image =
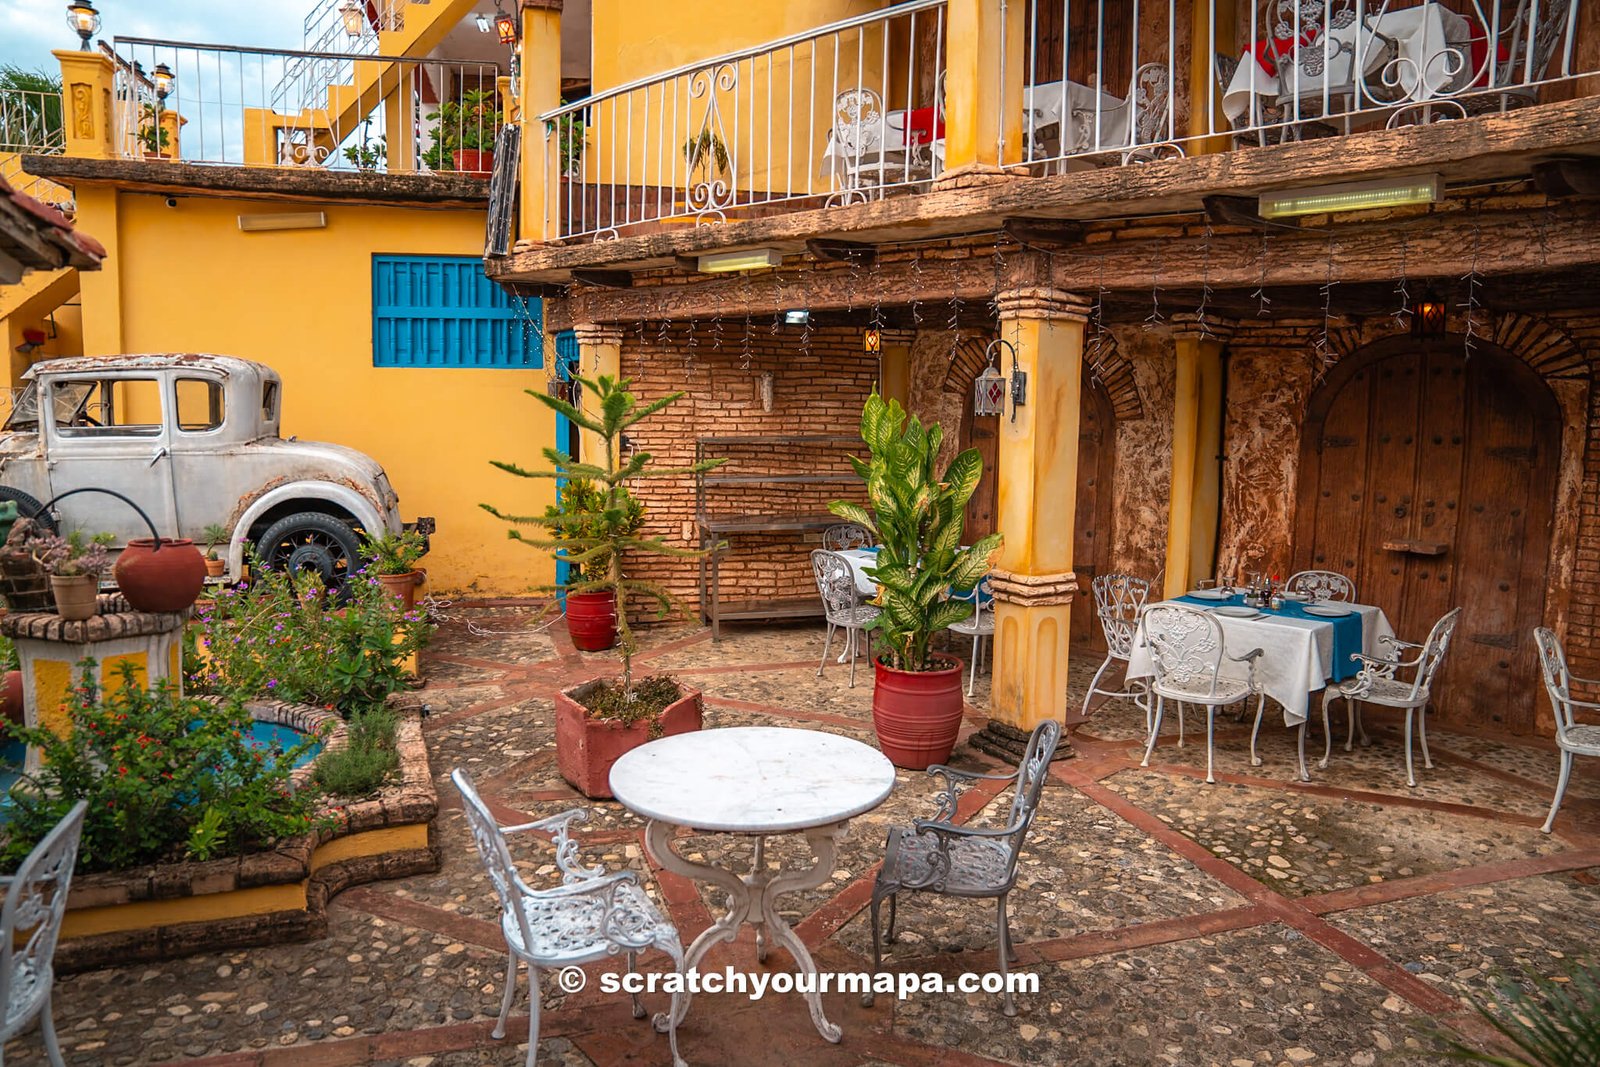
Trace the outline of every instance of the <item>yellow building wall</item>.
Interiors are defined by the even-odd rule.
[[[402,516],[432,515],[439,521],[425,565],[435,592],[513,595],[553,580],[553,567],[541,554],[507,539],[504,526],[477,507],[484,501],[512,511],[538,511],[554,498],[550,484],[516,479],[489,467],[490,458],[538,464],[540,449],[554,442],[553,414],[522,391],[545,389],[545,371],[377,368],[372,365],[372,254],[482,254],[483,211],[320,204],[276,204],[232,198],[180,197],[168,208],[165,194],[118,192],[116,222],[95,217],[102,201],[87,197],[78,224],[98,237],[115,225],[118,254],[94,287],[85,285],[84,316],[93,323],[99,313],[97,292],[122,308],[122,352],[210,352],[254,359],[273,367],[285,380],[281,434],[347,445],[381,462],[401,499]],[[236,221],[240,213],[300,212],[312,208],[327,212],[326,229],[241,232]]]

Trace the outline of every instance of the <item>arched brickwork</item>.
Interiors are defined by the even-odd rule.
[[[1145,416],[1132,366],[1120,353],[1114,336],[1108,332],[1096,335],[1091,332],[1085,340],[1085,359],[1110,400],[1113,413],[1118,421],[1138,420]],[[969,394],[974,382],[988,361],[986,354],[988,339],[974,337],[962,340],[956,348],[942,386],[943,392]]]

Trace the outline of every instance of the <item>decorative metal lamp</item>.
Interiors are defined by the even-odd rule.
[[[91,39],[101,26],[101,17],[90,0],[73,0],[66,8],[68,23],[81,39],[81,50],[89,52]]]
[[[517,44],[519,36],[519,29],[516,16],[499,11],[495,18],[494,23],[498,39],[501,44],[509,47]]]
[[[981,417],[1003,415],[1007,391],[1006,379],[997,367],[996,358],[996,347],[1007,342],[997,340],[990,343],[986,350],[988,364],[977,377],[974,386],[974,415]]]
[[[875,355],[881,353],[881,330],[875,327],[864,330],[863,339],[863,349],[865,353]]]
[[[361,37],[365,30],[365,16],[362,6],[355,0],[345,0],[337,9],[345,32],[352,39]]]
[[[171,92],[175,78],[174,72],[164,63],[158,63],[152,73],[152,80],[157,100],[164,102]]]
[[[1411,324],[1413,336],[1420,338],[1438,338],[1446,333],[1447,306],[1434,289],[1430,288],[1411,306]]]

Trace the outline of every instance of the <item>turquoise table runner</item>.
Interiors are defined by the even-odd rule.
[[[1353,677],[1359,672],[1359,664],[1351,657],[1363,651],[1363,625],[1361,613],[1353,610],[1346,617],[1330,618],[1309,614],[1303,604],[1286,601],[1281,609],[1259,608],[1264,614],[1332,624],[1333,630],[1331,680],[1337,682]],[[1227,600],[1219,600],[1181,596],[1173,599],[1204,608],[1213,608],[1226,605],[1245,606],[1243,594],[1238,594]]]

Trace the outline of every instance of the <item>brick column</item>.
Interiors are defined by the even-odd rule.
[[[1171,598],[1192,588],[1198,579],[1211,576],[1215,566],[1217,527],[1220,511],[1223,396],[1222,354],[1232,326],[1208,318],[1203,331],[1193,316],[1177,316],[1175,333],[1176,375],[1174,400],[1172,464],[1164,595]]]
[[[560,105],[561,39],[562,0],[520,0],[519,11],[521,20],[519,113],[522,121],[519,215],[519,239],[545,242],[556,237],[560,160],[558,132],[547,130],[538,117]]]
[[[1001,417],[998,450],[998,527],[1006,539],[992,569],[996,626],[990,724],[971,740],[983,750],[1014,760],[1020,757],[1031,729],[1046,719],[1064,720],[1067,684],[1070,605],[1077,588],[1072,559],[1074,534],[1084,328],[1091,302],[1075,295],[1048,288],[1018,288],[998,294],[999,335],[1014,347],[1018,366],[1028,375],[1026,402]],[[1011,375],[1011,351],[1002,354],[1003,372]],[[1060,756],[1072,755],[1064,740]]]

